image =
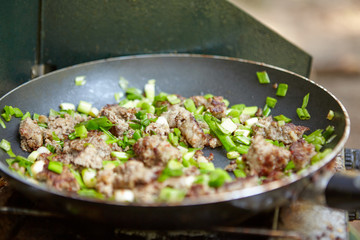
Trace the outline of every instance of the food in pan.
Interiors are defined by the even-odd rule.
[[[69,103],[61,103],[59,112],[51,109],[48,116],[28,113],[23,115],[19,109],[7,106],[2,117],[7,121],[13,116],[22,117],[19,129],[22,149],[30,153],[28,157],[16,156],[12,153],[10,144],[4,139],[0,142],[0,147],[9,153],[8,163],[11,169],[39,184],[45,184],[60,191],[73,192],[85,196],[124,202],[148,203],[167,202],[179,202],[186,198],[191,198],[231,190],[235,188],[253,186],[291,176],[323,158],[331,149],[321,150],[326,141],[332,141],[334,128],[330,126],[325,130],[317,130],[308,135],[303,135],[309,128],[292,124],[290,119],[283,115],[270,116],[271,111],[276,105],[276,98],[268,97],[264,108],[240,104],[230,105],[228,101],[221,96],[205,95],[186,98],[175,94],[161,93],[155,96],[155,80],[151,80],[146,84],[144,94],[138,89],[127,86],[122,78],[121,84],[125,90],[126,98],[118,103],[104,106],[98,111],[89,102],[81,101],[76,109],[74,105]],[[216,168],[213,163],[213,154],[206,155],[201,151],[205,148],[225,148],[229,164],[224,169]],[[311,116],[305,109],[310,95],[305,95],[302,107],[297,110],[300,119],[307,119]],[[276,96],[285,97],[287,89],[286,84],[278,84]]]

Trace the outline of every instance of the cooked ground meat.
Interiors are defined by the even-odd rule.
[[[214,116],[219,119],[226,117],[226,112],[227,108],[224,102],[224,101],[223,97],[219,96],[216,96],[205,99],[203,96],[194,96],[190,98],[195,102],[196,107],[203,106],[213,114],[213,116]]]
[[[267,139],[275,140],[282,142],[287,145],[292,143],[295,142],[301,138],[305,131],[309,130],[309,128],[302,126],[295,125],[291,123],[286,123],[285,125],[279,126],[278,122],[272,120],[272,117],[268,117],[264,118],[260,118],[258,124],[254,124],[252,127],[253,131],[254,131],[255,135],[260,135]]]
[[[162,136],[168,136],[170,129],[169,125],[164,117],[160,117],[156,122],[151,123],[146,127],[145,132],[145,133],[149,134],[154,135],[154,134]]]
[[[292,159],[295,165],[295,170],[299,170],[305,167],[309,163],[311,159],[316,153],[314,145],[307,143],[304,139],[300,139],[292,144],[290,147],[291,154],[291,161]]]
[[[66,163],[73,163],[85,167],[89,167],[99,169],[102,167],[102,161],[110,159],[111,147],[107,144],[105,142],[101,137],[102,133],[94,131],[90,131],[87,138],[81,139],[77,139],[70,141],[64,141],[63,153],[61,156],[61,161],[64,161]]]
[[[31,119],[31,118],[27,118],[20,122],[19,132],[21,137],[21,148],[25,151],[30,152],[42,146],[44,141],[42,131],[40,127],[38,126],[37,122]]]
[[[129,130],[129,125],[127,121],[136,119],[135,112],[136,114],[136,109],[134,108],[124,108],[117,104],[112,104],[114,105],[107,105],[101,109],[100,114],[102,116],[106,116],[109,120],[112,123],[117,125],[113,127],[112,127],[110,131],[116,136],[118,137],[122,137],[124,133],[125,132]]]
[[[192,147],[197,148],[202,148],[207,143],[207,139],[202,129],[199,125],[194,117],[191,112],[187,111],[185,108],[177,106],[178,107],[172,107],[169,111],[164,113],[162,116],[166,118],[168,123],[171,128],[177,127],[179,129],[186,140]]]
[[[47,121],[48,127],[47,129],[44,129],[44,138],[50,139],[54,139],[53,138],[52,136],[53,132],[61,139],[63,139],[68,135],[74,131],[74,128],[77,123],[87,120],[87,117],[82,117],[78,114],[75,114],[73,118],[70,114],[64,114],[64,117],[58,116],[60,115],[54,116],[50,116]]]
[[[47,184],[54,187],[56,189],[61,191],[62,190],[73,192],[80,190],[80,187],[74,176],[66,165],[64,165],[61,174],[56,173],[49,170],[48,169],[49,160],[45,159],[45,164],[42,171],[36,175],[37,180],[46,181]]]
[[[285,148],[276,146],[268,142],[260,135],[256,135],[252,140],[252,144],[251,144],[248,152],[244,157],[246,161],[250,168],[251,172],[260,176],[268,176],[271,172],[276,171],[282,171],[290,159],[291,155],[290,151]]]
[[[174,159],[181,159],[182,156],[178,148],[172,146],[166,139],[161,137],[162,136],[154,135],[152,136],[148,136],[138,140],[133,147],[135,153],[138,159],[143,162],[147,166],[156,166],[160,165],[161,166],[165,165],[169,160]]]

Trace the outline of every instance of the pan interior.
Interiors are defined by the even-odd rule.
[[[77,104],[81,99],[90,102],[99,109],[106,104],[116,103],[114,93],[125,92],[119,85],[119,78],[123,77],[129,81],[129,86],[142,89],[149,79],[156,79],[156,94],[161,92],[174,93],[187,97],[209,93],[223,97],[230,101],[230,105],[241,103],[251,106],[264,107],[266,96],[275,97],[278,101],[276,106],[270,113],[275,116],[282,114],[292,119],[294,124],[304,125],[313,130],[326,128],[329,124],[335,126],[335,133],[337,137],[325,147],[341,149],[347,139],[349,128],[349,122],[347,114],[341,103],[323,88],[300,76],[267,65],[241,60],[210,56],[176,55],[151,55],[149,56],[122,57],[83,64],[57,71],[41,77],[24,84],[6,95],[0,101],[0,108],[9,105],[31,113],[48,114],[50,108],[57,110],[60,103],[67,102]],[[14,154],[26,156],[25,152],[20,149],[18,127],[20,122],[16,119],[6,123],[7,129],[0,129],[1,137],[11,142]],[[307,108],[312,118],[307,121],[299,120],[296,113],[296,108],[301,107],[303,97],[310,92],[310,100]],[[211,150],[215,158],[214,162],[217,167],[224,167],[229,163],[224,150],[220,149]],[[286,83],[289,87],[286,97],[276,97],[273,83]],[[267,71],[271,80],[270,84],[260,85],[256,75],[256,71]],[[1,170],[9,175],[15,176],[8,170],[6,160],[9,156],[0,150]],[[78,76],[85,76],[86,84],[82,86],[75,86],[74,79]],[[325,118],[331,109],[336,113],[334,118],[331,122]],[[209,154],[210,150],[206,148],[205,155]]]

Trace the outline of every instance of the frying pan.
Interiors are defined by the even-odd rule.
[[[323,181],[335,184],[330,185],[343,187],[336,178],[342,178],[336,175],[329,182],[327,177],[316,178],[329,172],[326,167],[342,150],[349,135],[350,127],[349,117],[343,105],[328,91],[312,81],[283,69],[260,63],[227,57],[181,54],[158,54],[114,58],[77,65],[53,72],[30,81],[16,88],[0,99],[0,108],[10,105],[31,113],[48,114],[50,108],[57,109],[61,102],[70,102],[77,104],[81,99],[90,102],[99,109],[106,104],[115,102],[114,93],[123,91],[118,83],[120,77],[127,79],[130,86],[142,89],[149,79],[156,79],[156,91],[180,94],[185,97],[209,93],[221,96],[229,100],[231,104],[243,103],[250,106],[254,105],[263,107],[267,96],[276,97],[279,101],[271,114],[275,116],[281,114],[291,118],[295,124],[305,125],[312,130],[324,129],[330,124],[335,126],[336,139],[325,146],[334,150],[320,162],[311,166],[297,175],[258,186],[241,189],[185,201],[179,204],[129,204],[85,198],[71,194],[61,192],[30,182],[11,171],[5,161],[8,157],[5,152],[0,151],[0,170],[8,179],[12,186],[34,200],[39,201],[45,206],[69,214],[99,221],[103,221],[124,227],[139,228],[200,228],[242,221],[255,213],[285,204],[299,196],[308,185],[318,185]],[[10,141],[15,154],[26,156],[20,148],[18,129],[19,119],[8,121],[6,129],[0,129],[0,137]],[[302,104],[302,98],[310,92],[310,100],[307,108],[311,115],[311,120],[299,121],[295,110]],[[218,167],[224,167],[229,163],[224,150],[219,148],[211,151],[215,156],[214,164]],[[272,83],[288,83],[289,89],[286,97],[277,97]],[[266,70],[272,82],[264,86],[258,83],[256,72]],[[86,84],[82,86],[75,86],[74,77],[86,75]],[[332,121],[325,119],[329,110],[333,110],[336,114]],[[330,195],[339,195],[336,188],[332,193],[329,186]],[[344,178],[352,183],[350,191],[354,188],[353,179]],[[208,154],[210,150],[206,149],[204,154]]]

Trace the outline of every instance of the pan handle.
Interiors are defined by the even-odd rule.
[[[352,170],[352,169],[356,170],[360,170],[360,149],[355,149],[345,148],[344,151],[344,160],[345,168],[348,170]]]

